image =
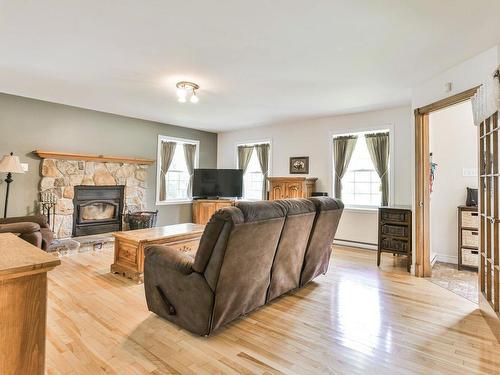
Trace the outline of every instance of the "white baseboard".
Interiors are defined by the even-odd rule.
[[[437,260],[437,256],[438,258],[437,254],[433,254],[433,256],[431,253],[431,267],[433,267]]]
[[[336,245],[343,246],[352,247],[370,250],[377,250],[377,245],[368,243],[352,241],[342,240],[334,240],[333,244]]]
[[[434,261],[454,264],[458,264],[458,257],[456,256],[447,255],[443,254],[435,254]]]

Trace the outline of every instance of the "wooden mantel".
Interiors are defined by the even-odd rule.
[[[69,153],[39,150],[35,150],[33,153],[44,159],[53,159],[76,160],[94,161],[101,162],[123,163],[134,164],[150,165],[154,163],[154,160],[150,159],[140,158],[127,157],[109,156],[90,154],[83,154]]]

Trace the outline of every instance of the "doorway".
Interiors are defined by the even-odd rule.
[[[452,292],[477,304],[478,300],[479,226],[477,190],[478,181],[477,160],[477,129],[474,124],[471,100],[463,102],[429,113],[429,144],[431,172],[430,187],[430,255],[432,271],[430,281]]]
[[[498,134],[499,128],[498,111],[481,122],[477,128],[479,191],[478,195],[479,205],[479,286],[481,293],[479,293],[479,303],[481,310],[489,316],[500,317],[500,267],[499,263],[500,233],[500,207],[499,184],[500,176],[499,165]],[[415,275],[419,277],[431,277],[430,238],[430,173],[431,165],[429,161],[429,113],[469,100],[477,93],[479,86],[451,97],[415,110],[415,259]]]

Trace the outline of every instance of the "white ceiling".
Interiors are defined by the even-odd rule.
[[[410,87],[500,42],[500,0],[494,0],[335,0],[185,0],[181,1],[163,0],[43,0],[0,0],[0,92],[4,92],[108,112],[212,131],[220,131],[287,120],[343,114],[410,103]],[[201,86],[198,105],[177,103],[174,84],[181,80],[192,80]]]

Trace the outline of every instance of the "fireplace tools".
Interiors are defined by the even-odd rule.
[[[42,214],[46,216],[47,218],[47,222],[49,226],[54,232],[54,221],[53,219],[51,224],[51,213],[53,218],[54,216],[55,218],[55,208],[57,200],[57,199],[56,195],[50,192],[44,192],[39,194],[41,199],[40,202],[41,206]]]

